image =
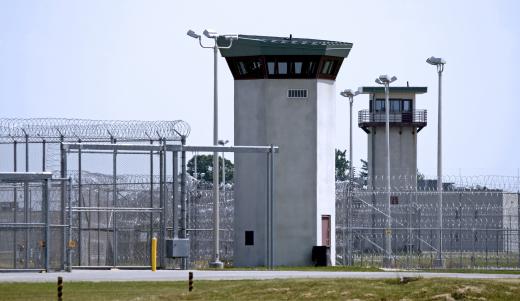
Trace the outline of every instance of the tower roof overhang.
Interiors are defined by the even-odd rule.
[[[232,47],[226,49],[222,48],[220,50],[222,57],[229,57],[254,56],[269,56],[273,55],[288,56],[294,55],[325,56],[332,56],[344,58],[348,56],[353,44],[345,42],[311,39],[302,38],[282,37],[247,35],[238,35],[238,39],[232,42]],[[218,38],[219,45],[228,45],[230,42],[223,37]]]

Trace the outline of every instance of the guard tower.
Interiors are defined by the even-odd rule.
[[[426,93],[428,87],[389,87],[389,99],[390,109],[389,113],[390,135],[390,162],[391,184],[392,190],[408,191],[417,189],[417,135],[427,124],[427,110],[416,110],[416,95]],[[359,126],[368,134],[368,159],[369,189],[386,191],[387,162],[385,94],[384,87],[360,87],[360,93],[369,94],[369,110],[363,110],[359,112],[358,119]],[[393,196],[392,203],[397,203],[400,201]]]
[[[335,164],[334,149],[336,88],[335,80],[343,61],[348,55],[352,47],[351,43],[284,37],[240,35],[230,49],[220,49],[221,53],[226,59],[234,79],[234,137],[236,145],[276,145],[280,147],[274,168],[275,181],[273,213],[273,264],[290,266],[311,264],[312,247],[318,245],[330,246],[330,258],[333,265],[335,257]],[[267,171],[265,155],[249,154],[235,154],[235,223],[234,266],[267,266],[266,249],[266,184]]]

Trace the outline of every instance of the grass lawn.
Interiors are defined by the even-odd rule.
[[[520,300],[520,280],[476,280],[454,279],[417,279],[404,284],[397,280],[327,279],[329,280],[303,279],[301,280],[224,281],[195,281],[194,289],[190,294],[187,289],[187,282],[78,282],[69,283],[65,282],[63,300],[85,301],[86,300],[106,301],[125,300],[156,300],[160,301],[175,300],[327,300],[509,300]],[[39,300],[56,300],[56,284],[50,283],[0,283],[0,300],[24,301]]]

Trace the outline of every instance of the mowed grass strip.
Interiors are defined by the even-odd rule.
[[[399,279],[379,280],[351,279],[313,279],[265,280],[255,281],[251,280],[221,281],[195,281],[194,289],[190,294],[187,282],[65,282],[63,296],[64,301],[80,301],[93,300],[102,301],[131,300],[135,301],[146,300],[156,300],[160,301],[175,300],[332,300],[514,300],[520,300],[520,279],[490,280],[448,279],[441,278],[433,279],[422,279],[418,278],[403,284]],[[37,300],[56,300],[56,283],[0,283],[0,300],[8,300],[13,301],[22,300],[26,301]]]

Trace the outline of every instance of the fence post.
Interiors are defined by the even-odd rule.
[[[181,238],[187,238],[187,216],[186,207],[187,203],[186,196],[186,177],[187,179],[186,170],[186,152],[183,147],[181,154],[181,228]],[[187,270],[188,264],[188,258],[182,258],[182,268]],[[181,142],[184,147],[186,141],[185,137],[183,135],[181,138]]]
[[[17,263],[17,230],[15,227],[13,230],[13,268],[16,269]],[[17,215],[18,211],[17,196],[18,192],[17,191],[16,185],[14,185],[13,192],[14,212],[13,217],[13,221],[16,225],[17,221]],[[13,145],[13,171],[17,173],[17,142],[18,141],[14,140]]]
[[[82,207],[83,205],[82,199],[83,199],[82,175],[82,152],[81,145],[78,149],[78,207]],[[82,225],[83,217],[82,219],[83,214],[81,209],[79,210],[78,211],[78,242],[77,246],[78,258],[78,265],[81,266],[82,264]],[[77,143],[81,143],[81,139],[79,139]]]
[[[49,181],[47,178],[43,183],[43,189],[42,204],[44,212],[45,226],[45,239],[44,237],[45,245],[45,261],[44,263],[45,267],[45,271],[48,272],[49,271],[50,253],[50,247],[51,243],[50,238],[50,229],[49,210],[50,206],[49,205]]]

